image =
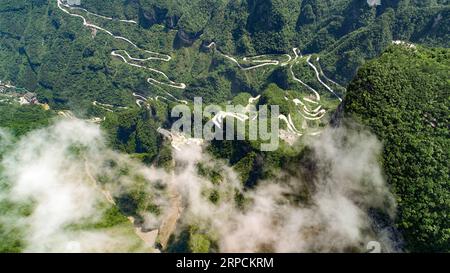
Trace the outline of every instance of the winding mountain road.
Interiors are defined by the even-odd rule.
[[[308,56],[306,60],[306,61],[310,67],[312,67],[315,72],[317,80],[328,90],[334,95],[342,102],[342,100],[334,91],[334,90],[325,83],[324,83],[320,77],[320,74],[318,70],[315,65],[310,62],[310,60],[311,56]]]
[[[68,10],[80,10],[101,18],[109,20],[113,20],[114,19],[93,13],[81,8],[71,6],[65,3],[61,0],[56,0],[58,8],[62,11],[70,16],[75,17],[82,19],[84,26],[98,30],[103,32],[111,36],[116,39],[124,41],[138,50],[147,53],[153,56],[145,59],[134,58],[125,50],[116,50],[111,52],[112,56],[118,57],[124,61],[127,64],[134,67],[145,69],[158,74],[162,76],[167,82],[163,82],[151,77],[146,78],[148,83],[158,85],[158,84],[167,86],[179,89],[185,89],[187,84],[181,83],[177,83],[169,79],[169,78],[164,72],[145,66],[131,63],[127,60],[142,62],[153,60],[158,60],[167,62],[171,60],[171,56],[143,49],[129,39],[125,37],[115,35],[110,31],[94,24],[89,23],[87,19],[83,16],[75,13],[72,13]],[[124,22],[129,22],[126,20],[118,20]],[[120,52],[123,52],[123,56]]]
[[[300,106],[299,113],[305,120],[316,121],[321,119],[325,116],[326,111],[320,104],[321,98],[319,92],[304,82],[295,75],[293,68],[294,65],[298,63],[298,59],[303,57],[299,49],[297,48],[293,48],[294,58],[292,58],[290,54],[283,54],[287,57],[287,61],[281,62],[277,60],[266,59],[267,55],[262,55],[251,57],[244,57],[242,60],[249,63],[256,63],[256,65],[245,67],[235,58],[224,53],[219,50],[215,42],[212,42],[206,47],[211,49],[213,48],[222,56],[236,64],[241,70],[246,71],[270,65],[277,66],[284,66],[289,65],[289,71],[293,80],[304,86],[314,94],[313,100],[305,96],[303,99],[306,103],[319,105],[315,108],[311,109],[303,102],[299,99],[293,99],[294,104]],[[338,84],[326,77],[322,70],[319,71],[315,65],[310,62],[311,54],[305,58],[307,63],[315,72],[316,77],[320,84],[324,86],[327,90],[337,97],[341,101],[343,100],[336,94],[334,90],[323,81],[320,76],[322,75],[326,80],[338,85]],[[225,117],[230,116],[242,121],[248,120],[248,117],[243,114],[239,113],[219,112],[213,119],[214,123],[220,128],[220,125]],[[287,125],[288,132],[300,135],[302,134],[295,126],[289,113],[288,117],[280,114],[279,119],[285,122]],[[248,109],[249,105],[245,108]]]
[[[163,72],[157,69],[142,64],[154,60],[168,62],[172,59],[170,55],[155,52],[141,48],[135,43],[127,38],[113,34],[111,31],[91,23],[83,16],[79,14],[70,12],[71,11],[77,10],[102,19],[133,24],[138,24],[133,20],[122,20],[93,13],[83,8],[69,5],[63,0],[56,0],[59,9],[70,16],[82,19],[84,26],[103,32],[118,40],[122,40],[138,50],[142,52],[150,55],[150,57],[144,58],[137,58],[132,56],[125,50],[112,50],[111,55],[121,60],[128,65],[154,73],[160,76],[159,80],[152,77],[147,78],[147,83],[160,87],[163,85],[173,88],[180,89],[186,89],[186,83],[178,83],[172,80]],[[289,54],[282,54],[286,59],[282,61],[278,60],[270,59],[268,55],[262,55],[242,58],[243,62],[249,64],[249,66],[245,66],[240,63],[236,57],[230,56],[220,51],[215,42],[211,42],[206,48],[214,49],[221,55],[235,64],[243,71],[248,71],[267,66],[285,66],[289,65],[289,71],[291,76],[294,81],[299,83],[312,92],[313,97],[304,97],[303,101],[297,98],[292,100],[295,105],[299,106],[298,113],[306,120],[319,120],[323,118],[327,111],[320,106],[321,98],[319,92],[298,78],[294,73],[293,66],[298,63],[298,58],[304,58],[298,48],[293,48],[294,58]],[[213,117],[212,121],[220,128],[224,118],[231,116],[239,120],[244,121],[249,119],[247,113],[253,103],[259,99],[259,97],[249,99],[249,103],[246,107],[246,113],[241,113],[219,112]],[[310,62],[311,54],[306,59],[307,64],[314,70],[317,80],[330,92],[342,101],[335,91],[321,79],[321,75],[328,81],[338,85],[337,83],[326,77],[321,68],[318,69],[314,64]],[[144,96],[133,93],[136,98],[136,105],[141,107],[147,103],[149,99],[154,100],[162,99],[173,102],[180,102],[188,105],[187,101],[178,99],[168,92],[164,91],[172,99],[162,96],[157,96],[153,98],[145,98]],[[301,136],[301,132],[295,126],[289,113],[287,117],[281,114],[278,118],[286,123],[288,131]],[[112,112],[112,105],[107,105],[94,101],[93,105],[97,106],[107,111]],[[314,104],[318,105],[316,108],[312,109],[306,104]]]
[[[114,21],[116,21],[128,23],[136,24],[138,23],[134,20],[117,19],[110,17],[109,17],[102,15],[97,14],[89,11],[83,8],[79,7],[71,6],[71,9],[76,10],[80,10],[89,14],[93,16],[98,17],[102,19]]]

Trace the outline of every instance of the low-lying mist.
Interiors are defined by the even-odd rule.
[[[230,198],[214,206],[204,195],[202,189],[209,183],[196,176],[195,163],[200,157],[207,161],[213,160],[202,153],[199,148],[191,147],[176,153],[176,160],[185,163],[185,168],[176,181],[177,187],[185,198],[185,207],[181,224],[190,225],[194,223],[201,226],[217,239],[219,251],[228,252],[257,252],[261,251],[280,252],[331,252],[365,251],[369,242],[378,241],[383,251],[397,251],[395,243],[390,240],[389,230],[373,230],[373,218],[369,214],[369,209],[377,209],[392,219],[395,215],[395,202],[387,187],[378,161],[381,149],[381,145],[375,137],[366,131],[349,130],[342,128],[330,129],[325,130],[319,137],[306,140],[307,148],[311,150],[309,161],[314,161],[315,169],[311,177],[307,179],[299,173],[294,175],[281,172],[278,178],[259,182],[253,190],[245,190],[233,171],[225,166],[227,180],[221,191],[221,196],[235,188],[242,192],[248,201],[244,208],[238,208]],[[301,166],[297,166],[298,173],[302,170]]]
[[[314,164],[313,174],[307,178],[302,174],[283,171],[275,178],[258,182],[254,188],[246,189],[235,170],[204,152],[204,147],[192,145],[184,147],[179,151],[174,151],[174,169],[170,170],[147,166],[109,148],[106,139],[98,125],[91,124],[78,120],[62,120],[47,128],[34,131],[16,141],[5,131],[0,131],[1,178],[8,185],[2,188],[1,201],[31,204],[29,212],[21,215],[11,211],[1,211],[0,221],[5,228],[21,227],[26,252],[61,252],[146,251],[136,246],[140,240],[129,222],[131,232],[119,233],[101,229],[75,229],[70,227],[82,222],[99,220],[108,208],[115,205],[124,206],[120,198],[138,183],[141,190],[152,205],[158,208],[157,212],[133,207],[130,212],[120,208],[128,217],[133,217],[135,226],[141,228],[144,233],[159,228],[159,236],[156,242],[169,243],[189,227],[195,226],[215,242],[215,251],[226,252],[330,252],[367,251],[366,246],[371,241],[378,241],[382,251],[398,251],[388,231],[374,228],[374,220],[368,211],[377,210],[391,218],[395,216],[395,203],[384,180],[382,170],[378,161],[381,149],[379,141],[368,132],[343,128],[327,129],[319,136],[305,140]],[[222,177],[218,183],[199,173],[198,167],[200,163],[219,172]],[[210,195],[214,190],[220,197],[217,202],[212,202]],[[240,195],[244,201],[241,205],[236,203],[236,195]],[[147,239],[147,250],[152,249]],[[169,234],[176,236],[169,241]],[[302,166],[298,166],[298,172],[303,170]]]

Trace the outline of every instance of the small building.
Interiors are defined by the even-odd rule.
[[[21,104],[38,104],[39,102],[35,93],[29,92],[27,92],[21,99]]]

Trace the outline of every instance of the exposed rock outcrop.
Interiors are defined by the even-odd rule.
[[[164,25],[168,28],[172,29],[176,28],[180,17],[177,15],[169,15],[168,10],[164,8],[160,8],[155,6],[151,9],[144,9],[141,7],[139,11],[139,23],[142,27],[147,28],[151,27],[155,24],[160,24]]]
[[[176,46],[190,46],[199,38],[202,33],[203,32],[195,33],[189,33],[182,29],[178,30],[175,43],[176,43]]]

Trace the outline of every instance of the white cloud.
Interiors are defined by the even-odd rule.
[[[29,202],[33,203],[31,215],[19,217],[11,215],[2,217],[2,221],[9,221],[12,225],[21,226],[25,231],[26,252],[105,251],[122,250],[128,245],[121,234],[109,234],[105,232],[70,229],[71,225],[99,220],[107,206],[100,207],[100,203],[107,204],[105,196],[89,177],[86,170],[87,162],[90,164],[95,176],[106,171],[113,171],[104,167],[105,160],[120,157],[112,151],[106,148],[102,134],[98,126],[75,120],[61,121],[50,127],[34,131],[17,141],[9,152],[4,155],[1,164],[3,168],[3,174],[12,184],[7,198],[18,203]],[[132,236],[128,238],[131,244],[136,244]],[[79,154],[75,149],[80,149]]]
[[[374,232],[371,226],[372,219],[368,214],[368,208],[379,208],[394,216],[395,205],[383,178],[381,167],[378,162],[381,146],[375,137],[367,132],[343,129],[326,129],[319,138],[308,140],[307,145],[312,151],[310,158],[315,165],[312,171],[299,164],[297,174],[282,174],[277,178],[261,182],[252,190],[245,190],[236,173],[224,163],[205,154],[199,146],[191,145],[174,152],[176,166],[173,172],[144,166],[107,148],[98,126],[75,120],[58,122],[51,127],[33,132],[18,141],[13,149],[4,155],[2,163],[4,174],[13,185],[10,197],[17,201],[32,200],[36,203],[31,216],[15,220],[26,227],[27,251],[36,252],[59,251],[111,251],[126,244],[131,237],[113,235],[107,232],[90,230],[76,231],[66,229],[68,225],[100,217],[103,211],[98,206],[98,202],[105,202],[105,196],[88,175],[89,169],[93,177],[103,176],[113,178],[105,187],[114,196],[118,196],[134,184],[136,175],[144,177],[153,202],[160,206],[161,212],[159,216],[147,213],[142,214],[145,228],[161,228],[163,233],[179,232],[188,226],[196,225],[216,239],[220,252],[256,252],[260,251],[295,252],[363,251],[369,241],[381,241],[383,251],[395,251],[386,234]],[[217,186],[196,172],[199,161],[222,174],[223,180]],[[249,201],[243,210],[237,208],[234,201],[235,191],[241,192]],[[220,192],[220,201],[218,205],[211,203],[206,192],[213,190]],[[126,165],[130,173],[118,176],[118,169]],[[154,189],[156,184],[166,185],[167,189],[160,192]],[[81,156],[74,152],[74,146],[82,149]],[[112,159],[116,162],[115,167],[107,165]]]
[[[367,0],[368,5],[372,7],[376,6],[381,5],[381,0]]]
[[[209,184],[196,175],[192,158],[198,158],[201,153],[190,150],[185,152],[193,156],[189,158],[179,157],[188,166],[180,175],[177,183],[179,192],[184,196],[185,208],[182,219],[184,225],[201,225],[217,238],[220,250],[224,252],[246,252],[273,251],[277,252],[344,251],[354,250],[363,251],[369,241],[383,239],[372,230],[368,209],[373,207],[385,210],[388,214],[393,215],[395,208],[394,202],[384,181],[378,161],[381,145],[375,137],[366,132],[355,132],[344,129],[327,129],[319,139],[311,140],[308,146],[313,149],[316,169],[308,182],[299,173],[297,177],[281,176],[282,178],[269,181],[261,181],[255,189],[244,194],[253,202],[243,212],[226,201],[218,206],[212,205],[202,193],[204,187]],[[298,195],[307,188],[310,193],[310,202],[296,202],[286,197]],[[224,185],[242,190],[241,184],[232,182],[236,179],[230,179]],[[385,251],[392,251],[391,242],[385,239],[382,243]],[[206,157],[204,161],[212,161]]]

